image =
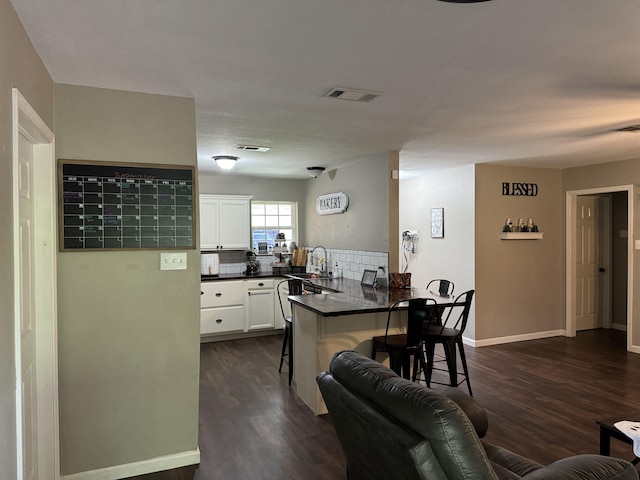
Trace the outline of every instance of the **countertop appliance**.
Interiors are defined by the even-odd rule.
[[[210,254],[201,254],[201,275],[219,275],[220,267],[219,254],[215,253]]]
[[[256,254],[249,250],[246,254],[246,271],[243,273],[246,275],[255,275],[261,273],[261,263],[256,258]]]

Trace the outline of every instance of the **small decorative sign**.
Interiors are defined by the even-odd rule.
[[[535,183],[502,182],[502,196],[538,196],[538,185]]]
[[[349,203],[347,194],[344,192],[337,192],[318,196],[316,202],[316,211],[319,215],[340,214],[346,211]]]
[[[431,238],[444,238],[444,208],[431,208]]]

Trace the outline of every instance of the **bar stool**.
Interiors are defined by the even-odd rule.
[[[285,358],[289,366],[288,375],[288,384],[291,385],[293,373],[293,317],[285,314],[281,293],[281,285],[288,282],[288,295],[301,295],[303,292],[302,280],[296,279],[280,280],[276,288],[281,309],[283,319],[285,323],[284,328],[283,341],[279,369],[280,374]]]
[[[441,324],[433,324],[428,327],[424,335],[424,346],[427,358],[427,364],[425,376],[426,384],[430,387],[431,383],[441,384],[456,387],[466,381],[470,396],[472,394],[462,336],[466,327],[471,306],[474,290],[470,290],[459,295],[451,306],[445,308],[448,312],[442,318]],[[449,384],[432,381],[433,370],[448,371],[449,379]],[[459,350],[463,368],[463,380],[458,382],[456,348]],[[444,359],[435,361],[435,344],[442,344],[444,349]],[[446,361],[447,369],[435,368],[433,364]]]
[[[389,356],[390,366],[398,375],[410,379],[410,364],[411,356],[414,356],[414,378],[418,365],[424,369],[424,359],[422,347],[422,340],[425,330],[431,322],[438,310],[436,300],[429,298],[414,298],[407,300],[401,300],[396,302],[389,307],[385,335],[372,337],[372,351],[371,358],[375,360],[377,352],[386,352]],[[404,304],[408,305],[406,334],[388,334],[393,312],[398,311]]]

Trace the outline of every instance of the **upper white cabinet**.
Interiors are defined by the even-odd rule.
[[[200,202],[200,250],[223,249],[250,249],[250,204],[251,196],[240,196],[201,194],[199,198]]]

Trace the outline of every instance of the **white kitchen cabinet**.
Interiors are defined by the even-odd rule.
[[[245,280],[246,296],[246,327],[247,331],[266,329],[273,329],[275,325],[274,283],[273,279],[263,279],[259,280]]]
[[[219,282],[201,282],[201,289],[202,293],[201,298],[201,335],[205,335],[236,332],[241,332],[245,330],[244,283],[241,279],[237,281]]]
[[[250,227],[250,204],[251,196],[231,195],[219,195],[201,194],[199,198],[200,204],[200,250],[225,249],[249,249],[251,236]]]

